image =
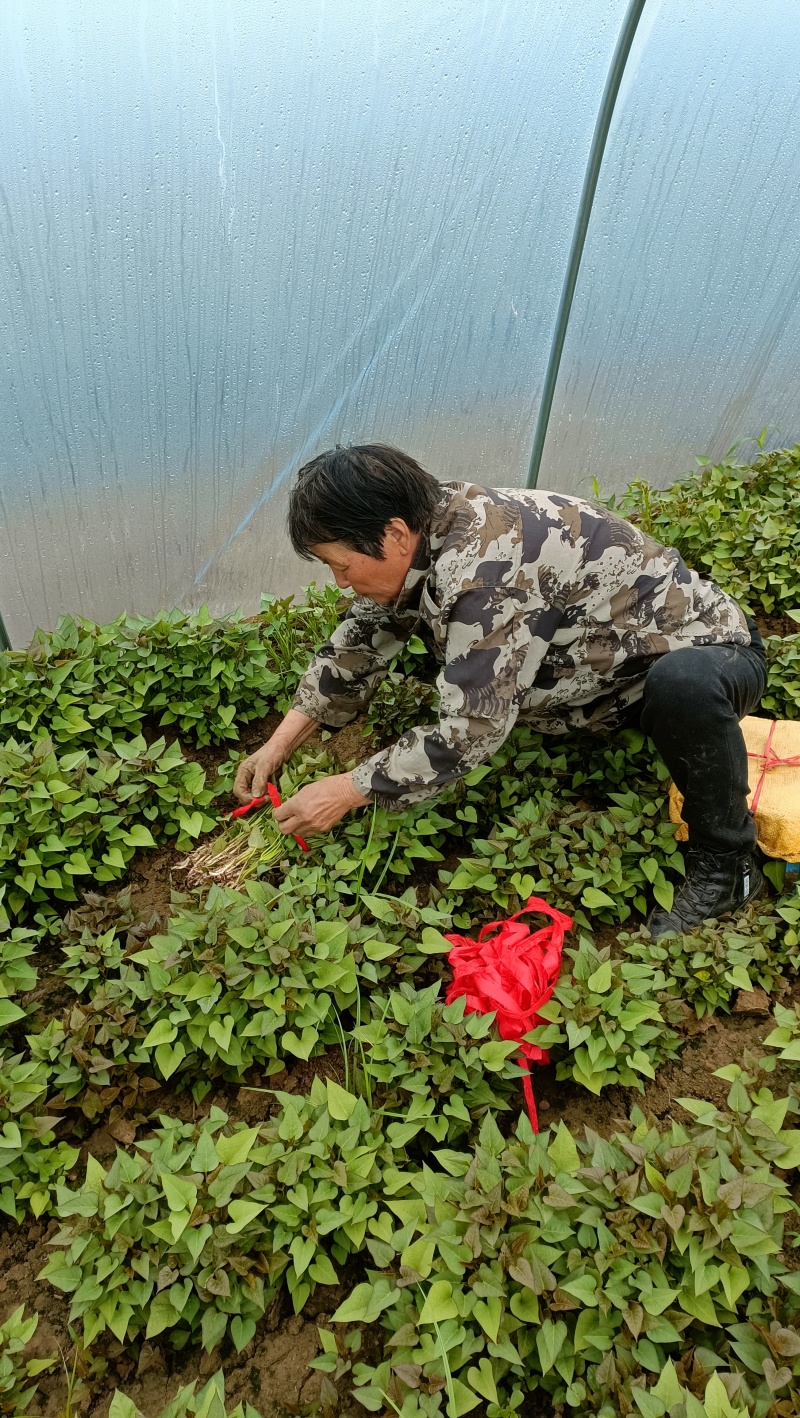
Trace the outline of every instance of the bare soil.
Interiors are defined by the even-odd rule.
[[[753,617],[762,636],[777,635],[784,637],[800,633],[800,624],[789,616],[785,614],[774,612],[767,612],[759,607],[754,613]]]

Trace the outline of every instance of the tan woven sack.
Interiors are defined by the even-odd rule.
[[[748,802],[754,812],[758,844],[767,855],[790,862],[800,861],[800,721],[775,721],[749,716],[740,721],[748,752],[750,792]],[[683,841],[688,840],[688,831],[681,817],[683,797],[673,782],[669,794],[670,820],[681,825],[676,838]]]

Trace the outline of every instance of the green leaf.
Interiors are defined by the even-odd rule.
[[[150,847],[155,848],[157,845],[149,829],[142,824],[134,824],[129,831],[122,833],[122,840],[128,845],[137,848],[141,848]]]
[[[581,898],[582,904],[586,906],[588,910],[598,910],[607,907],[614,907],[615,903],[613,899],[605,892],[597,888],[591,887],[587,887],[583,892]]]
[[[754,989],[750,975],[745,967],[741,965],[735,965],[726,974],[726,979],[738,989],[750,992]]]
[[[659,1378],[652,1391],[662,1402],[667,1410],[682,1402],[682,1390],[672,1360],[667,1360]]]
[[[118,1388],[114,1393],[108,1411],[108,1418],[143,1418],[141,1411],[131,1399],[123,1394]]]
[[[539,1306],[537,1296],[527,1289],[517,1293],[512,1294],[509,1307],[513,1315],[527,1325],[539,1325]]]
[[[374,1285],[364,1282],[358,1285],[338,1308],[331,1317],[333,1323],[355,1323],[362,1321],[369,1323],[377,1319],[381,1312],[396,1300],[398,1293],[387,1279]]]
[[[196,1204],[197,1198],[197,1187],[187,1179],[164,1171],[161,1176],[161,1183],[171,1211],[187,1211],[191,1214]]]
[[[317,1030],[311,1027],[304,1028],[300,1038],[293,1030],[288,1030],[283,1033],[281,1041],[284,1049],[305,1060],[309,1058],[312,1050],[318,1042],[319,1035]]]
[[[293,1239],[289,1248],[297,1276],[303,1275],[314,1257],[316,1250],[316,1241],[310,1237],[305,1237],[298,1234]]]
[[[227,1316],[222,1312],[209,1308],[204,1312],[201,1324],[201,1330],[203,1347],[209,1353],[220,1344],[225,1334],[227,1327]]]
[[[246,1161],[259,1136],[259,1127],[252,1127],[240,1129],[229,1136],[218,1134],[215,1141],[216,1149],[220,1162],[224,1166],[242,1163]]]
[[[142,1042],[142,1046],[146,1048],[156,1047],[158,1045],[174,1041],[177,1036],[177,1027],[169,1018],[160,1018],[155,1022]]]
[[[777,1139],[783,1149],[776,1158],[776,1163],[781,1169],[786,1170],[800,1168],[800,1130],[794,1129],[780,1130]]]
[[[477,1395],[458,1378],[452,1377],[449,1385],[453,1396],[453,1402],[447,1402],[447,1412],[450,1418],[460,1418],[464,1414],[470,1411],[478,1405],[480,1401]]]
[[[568,1333],[566,1324],[562,1321],[554,1322],[546,1317],[536,1335],[536,1344],[542,1373],[547,1374],[553,1368],[564,1345]]]
[[[669,1287],[657,1286],[649,1291],[645,1290],[640,1293],[640,1301],[646,1313],[652,1316],[660,1316],[666,1308],[671,1305],[677,1297],[678,1291]]]
[[[449,953],[453,948],[453,943],[447,940],[444,935],[433,927],[428,926],[423,928],[420,939],[417,943],[417,948],[422,954]]]
[[[238,1198],[231,1201],[228,1206],[228,1215],[232,1218],[225,1228],[229,1234],[238,1234],[251,1221],[265,1210],[265,1204],[252,1201],[247,1199]]]
[[[491,1296],[484,1300],[478,1299],[475,1303],[472,1313],[474,1318],[492,1342],[496,1344],[503,1313],[503,1306],[499,1297]]]
[[[577,1298],[586,1306],[593,1306],[598,1303],[596,1295],[597,1287],[597,1282],[594,1277],[587,1273],[572,1280],[566,1280],[561,1283],[561,1288],[569,1294]]]
[[[491,1072],[497,1072],[501,1071],[507,1059],[518,1050],[519,1046],[516,1041],[503,1041],[493,1040],[485,1043],[479,1047],[479,1056],[485,1067]]]
[[[146,1332],[146,1338],[153,1338],[168,1328],[172,1328],[179,1322],[180,1316],[170,1301],[166,1292],[154,1296],[149,1308]]]
[[[441,1323],[446,1320],[458,1318],[458,1311],[453,1296],[452,1284],[448,1281],[442,1280],[433,1283],[428,1289],[420,1315],[419,1324]]]
[[[347,1091],[332,1079],[326,1079],[326,1086],[327,1107],[331,1117],[340,1121],[345,1121],[349,1119],[357,1105],[358,1101],[357,1097]]]
[[[718,1374],[714,1372],[707,1384],[703,1400],[707,1418],[733,1418],[733,1410],[725,1388]]]
[[[213,1172],[221,1162],[212,1136],[205,1130],[199,1137],[191,1162],[191,1170],[206,1173]]]
[[[178,1041],[174,1045],[167,1043],[161,1043],[155,1050],[154,1056],[157,1065],[166,1080],[170,1077],[179,1067],[186,1055],[186,1051],[182,1042]]]
[[[467,1378],[471,1387],[490,1403],[496,1404],[498,1400],[498,1394],[494,1374],[493,1366],[490,1359],[484,1357],[479,1360],[477,1367],[473,1366],[467,1372]]]
[[[612,965],[610,961],[604,961],[590,977],[587,981],[587,989],[593,993],[600,994],[607,993],[611,987],[612,981]]]
[[[104,1194],[104,1186],[107,1174],[99,1160],[94,1155],[88,1154],[86,1161],[86,1172],[83,1190],[94,1194],[99,1197]]]
[[[432,1268],[435,1251],[435,1241],[424,1233],[401,1252],[401,1264],[423,1278],[427,1278]]]
[[[548,1147],[547,1152],[552,1161],[557,1172],[576,1176],[580,1166],[580,1157],[577,1147],[570,1131],[562,1120],[558,1126],[555,1137]]]
[[[25,1010],[7,999],[0,999],[0,1028],[6,1027],[25,1017]]]
[[[674,901],[674,885],[665,879],[659,882],[656,882],[653,888],[653,894],[656,901],[665,911],[671,911]]]
[[[242,1351],[254,1336],[256,1329],[256,1322],[254,1318],[244,1318],[238,1314],[231,1319],[230,1331],[232,1340],[238,1352]],[[199,1406],[196,1412],[201,1413]]]
[[[324,1252],[319,1251],[314,1261],[309,1268],[309,1277],[318,1284],[328,1286],[339,1284],[337,1274],[328,1256]]]

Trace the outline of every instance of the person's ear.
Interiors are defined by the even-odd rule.
[[[399,553],[404,555],[411,551],[414,535],[406,522],[401,518],[393,518],[387,525],[384,538],[389,539]]]

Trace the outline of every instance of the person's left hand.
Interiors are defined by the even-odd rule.
[[[283,834],[306,836],[327,831],[344,816],[350,808],[367,805],[369,799],[362,796],[353,785],[351,775],[347,773],[332,776],[305,786],[274,810],[274,819]]]

